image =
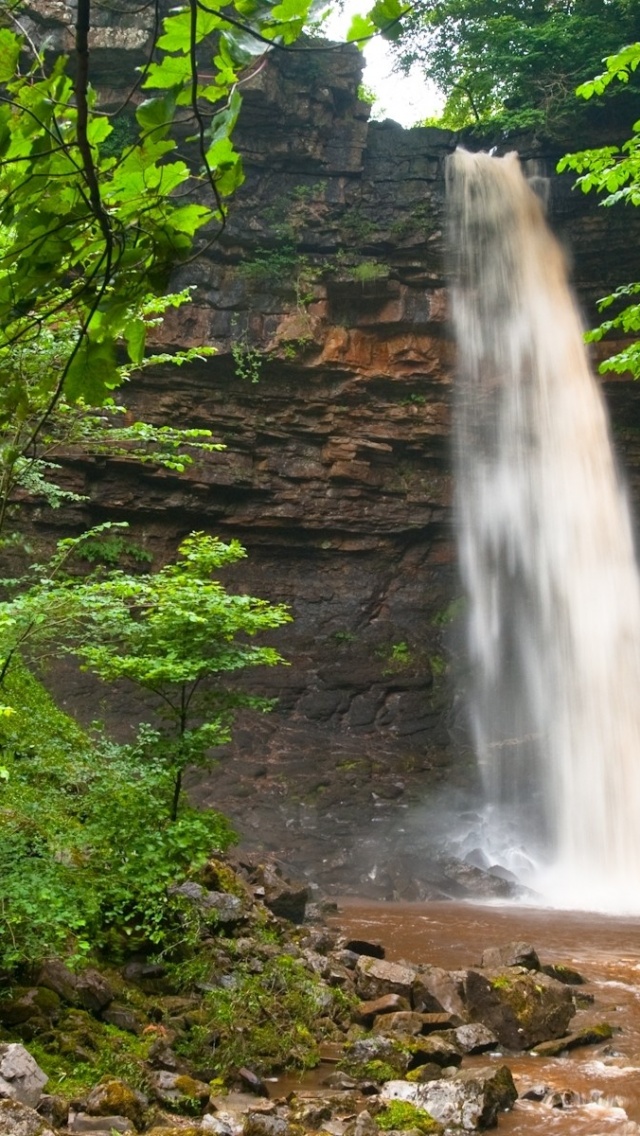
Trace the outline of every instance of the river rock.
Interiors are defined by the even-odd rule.
[[[385,948],[380,942],[357,939],[351,939],[344,943],[344,949],[351,951],[358,955],[362,955],[379,959],[381,960],[385,958]]]
[[[611,1038],[613,1034],[613,1029],[607,1022],[587,1027],[558,1039],[540,1043],[532,1051],[533,1056],[548,1057],[557,1056],[566,1051],[589,1045],[598,1044]]]
[[[453,1031],[457,1047],[465,1054],[475,1055],[494,1050],[499,1044],[496,1035],[488,1027],[481,1023],[468,1023],[458,1027]]]
[[[410,1035],[417,1035],[422,1032],[423,1018],[421,1014],[411,1011],[401,1011],[393,1013],[386,1013],[377,1016],[373,1026],[373,1033],[398,1033]]]
[[[8,1098],[30,1107],[35,1107],[39,1101],[48,1077],[38,1065],[30,1053],[20,1043],[0,1044],[0,1098]]]
[[[513,941],[503,946],[489,948],[483,951],[481,965],[483,969],[497,970],[507,967],[522,967],[529,970],[536,971],[540,970],[540,963],[538,955],[534,948],[528,943],[520,941]]]
[[[354,1011],[354,1017],[357,1022],[366,1026],[370,1027],[376,1017],[409,1011],[411,1007],[408,999],[397,994],[386,994],[379,998],[360,1003]]]
[[[55,1136],[45,1120],[33,1109],[13,1099],[0,1100],[0,1136]]]
[[[467,1019],[467,1012],[463,998],[463,983],[461,977],[436,966],[421,969],[412,982],[411,996],[412,1006],[416,1011],[430,1013],[448,1012],[457,1018],[456,1024],[460,1024]]]
[[[412,988],[415,981],[417,973],[415,969],[409,967],[368,956],[360,956],[356,968],[356,990],[359,996],[366,1000],[374,999],[389,994],[397,994],[410,1001]]]
[[[494,1032],[501,1044],[512,1050],[530,1049],[540,1042],[561,1037],[565,1034],[575,1008],[569,988],[540,973],[534,974],[522,968],[512,968],[494,973],[468,972],[465,985],[469,1016],[481,1022]]]
[[[408,1047],[411,1052],[410,1068],[416,1068],[417,1066],[434,1063],[442,1068],[450,1066],[459,1066],[462,1060],[462,1056],[455,1043],[435,1034],[426,1037],[412,1038],[407,1038]]]
[[[447,1077],[421,1084],[413,1084],[406,1081],[392,1081],[382,1086],[381,1095],[383,1100],[404,1100],[426,1110],[438,1121],[448,1127],[469,1131],[496,1126],[498,1111],[510,1109],[518,1096],[511,1073],[505,1065],[497,1068],[488,1067],[461,1072],[456,1071],[455,1076]]]

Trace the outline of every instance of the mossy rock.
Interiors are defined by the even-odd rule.
[[[414,1130],[432,1136],[439,1136],[443,1131],[442,1125],[432,1117],[429,1112],[407,1101],[396,1100],[388,1103],[375,1117],[377,1127],[384,1131],[399,1131]]]
[[[89,1093],[84,1103],[85,1111],[95,1116],[117,1115],[126,1117],[139,1128],[142,1122],[143,1114],[148,1102],[141,1094],[132,1089],[122,1080],[115,1078],[104,1077]]]
[[[515,967],[489,974],[472,971],[467,972],[465,984],[469,1015],[472,1020],[481,1022],[494,1032],[501,1044],[512,1050],[519,1051],[531,1048],[540,1042],[561,1037],[567,1032],[567,1026],[576,1010],[570,988],[545,975]]]

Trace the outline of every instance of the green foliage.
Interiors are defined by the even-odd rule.
[[[263,353],[259,348],[251,346],[243,341],[237,341],[231,344],[231,352],[234,363],[234,372],[237,378],[254,384],[260,381],[264,359]]]
[[[224,225],[225,203],[243,179],[241,160],[230,139],[242,102],[239,72],[271,43],[289,44],[299,36],[308,13],[308,0],[292,0],[276,5],[236,0],[223,11],[193,0],[166,16],[141,82],[147,96],[137,107],[133,124],[126,99],[123,107],[126,129],[100,108],[91,88],[87,42],[91,18],[89,0],[79,0],[73,60],[54,56],[51,66],[23,33],[16,5],[5,12],[7,24],[15,19],[15,29],[1,28],[0,79],[6,92],[0,108],[0,228],[8,240],[0,256],[0,349],[37,339],[44,330],[55,331],[62,312],[72,340],[50,399],[52,407],[63,392],[71,403],[80,398],[98,407],[120,381],[115,350],[116,340],[124,339],[132,362],[140,362],[139,307],[148,296],[162,293],[173,263],[190,255],[196,234],[206,225]],[[174,127],[177,115],[184,121],[186,108],[193,123],[200,163],[194,167],[180,157]],[[185,201],[186,183],[197,184],[197,198]],[[204,71],[198,65],[203,53],[209,54]],[[149,10],[149,34],[153,37],[153,11]]]
[[[239,275],[253,288],[267,287],[290,286],[298,274],[299,264],[299,255],[294,245],[290,243],[284,243],[273,249],[258,249],[250,259],[245,261],[239,267]]]
[[[178,1054],[199,1065],[214,1068],[218,1076],[226,1078],[244,1064],[263,1076],[285,1066],[310,1067],[318,1063],[318,1018],[342,1012],[344,997],[339,991],[333,992],[331,1005],[326,1004],[326,987],[297,960],[285,954],[266,960],[257,974],[252,964],[238,963],[228,983],[204,994],[200,1024],[193,1026],[189,1034],[174,1045]]]
[[[493,137],[498,130],[543,129],[546,134],[564,136],[584,118],[572,94],[582,75],[598,66],[603,55],[637,35],[638,5],[626,0],[540,0],[526,5],[514,0],[430,0],[413,6],[402,20],[402,32],[394,48],[400,67],[406,69],[418,63],[447,97],[439,125],[452,129],[489,124]]]
[[[89,538],[115,527],[107,524],[79,537],[60,541],[49,565],[34,565],[27,576],[34,581],[13,599],[0,604],[1,681],[9,672],[18,650],[52,656],[73,653],[89,671],[108,683],[126,679],[141,691],[155,696],[162,730],[143,725],[136,748],[147,769],[157,768],[173,787],[167,802],[171,819],[177,819],[183,773],[187,765],[208,764],[210,749],[228,742],[234,717],[241,707],[267,711],[273,705],[269,700],[224,687],[221,676],[255,666],[272,666],[284,661],[274,648],[255,645],[248,639],[265,630],[275,628],[292,619],[285,607],[246,595],[230,595],[212,574],[247,555],[237,540],[227,544],[198,532],[181,542],[178,559],[152,575],[132,575],[120,570],[82,577],[66,574],[71,558]]]
[[[634,123],[632,136],[620,146],[611,145],[567,154],[558,163],[559,172],[571,169],[579,174],[576,183],[584,192],[594,191],[606,194],[600,204],[606,207],[618,204],[640,206],[640,120]],[[626,336],[640,332],[640,304],[632,298],[640,294],[640,282],[634,282],[619,287],[599,301],[599,310],[616,309],[615,314],[587,334],[587,341],[598,341],[611,332]],[[615,81],[627,85],[640,66],[640,42],[635,42],[607,58],[605,71],[592,80],[584,83],[576,90],[585,100],[603,92]],[[600,364],[600,372],[629,373],[636,378],[640,378],[640,341],[635,340]]]
[[[376,1116],[376,1124],[381,1130],[386,1131],[414,1129],[422,1133],[433,1134],[442,1132],[442,1126],[425,1110],[407,1101],[389,1101],[382,1110]]]
[[[0,967],[7,969],[51,955],[72,952],[78,959],[106,941],[113,926],[134,943],[164,943],[186,934],[178,902],[168,899],[167,887],[201,864],[214,849],[224,849],[233,837],[225,819],[215,812],[201,813],[185,806],[177,823],[170,823],[168,806],[174,789],[170,772],[159,763],[144,762],[138,747],[118,747],[92,742],[67,715],[62,713],[34,677],[15,661],[4,681],[3,694],[18,708],[12,716],[0,718],[0,740],[7,776],[0,788],[0,872],[3,882],[0,910]]]

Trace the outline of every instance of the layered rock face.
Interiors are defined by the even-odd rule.
[[[266,61],[246,84],[237,140],[245,161],[246,181],[233,202],[225,232],[202,256],[176,275],[175,288],[196,285],[193,303],[169,318],[162,334],[165,345],[215,344],[218,355],[182,370],[165,367],[126,390],[126,401],[137,418],[210,428],[227,449],[199,460],[180,478],[118,460],[100,465],[69,461],[69,476],[92,500],[64,525],[108,518],[130,520],[134,535],[160,561],[171,556],[179,539],[194,528],[242,541],[250,557],[223,577],[228,586],[289,604],[296,621],[273,639],[291,663],[249,680],[278,701],[272,714],[242,721],[215,772],[191,779],[194,798],[230,813],[246,843],[268,847],[330,887],[362,889],[372,879],[383,895],[420,896],[420,868],[390,858],[381,834],[398,848],[416,808],[446,786],[465,787],[473,781],[473,765],[452,680],[461,602],[456,576],[451,507],[450,413],[453,354],[446,323],[442,229],[445,158],[457,142],[454,135],[430,129],[404,131],[394,123],[370,123],[368,107],[357,98],[361,62],[355,48],[331,51],[279,53]],[[587,307],[613,283],[632,276],[629,214],[604,211],[571,190],[571,179],[552,179],[550,209],[574,255],[576,284]],[[104,710],[112,722],[144,718],[123,690]],[[72,704],[95,717],[95,693],[75,681]],[[634,420],[626,384],[619,409],[626,428]],[[522,152],[526,161],[535,157],[549,173],[557,156]]]

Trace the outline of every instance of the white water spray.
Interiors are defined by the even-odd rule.
[[[640,913],[640,590],[629,511],[612,452],[605,408],[584,349],[581,321],[570,291],[562,252],[547,226],[541,204],[523,176],[515,153],[502,159],[459,151],[449,161],[448,180],[454,321],[458,346],[457,501],[461,570],[469,597],[470,701],[471,724],[490,811],[489,840],[493,856],[517,871],[529,860],[534,868],[527,882],[557,906]],[[509,859],[509,846],[520,862]]]

